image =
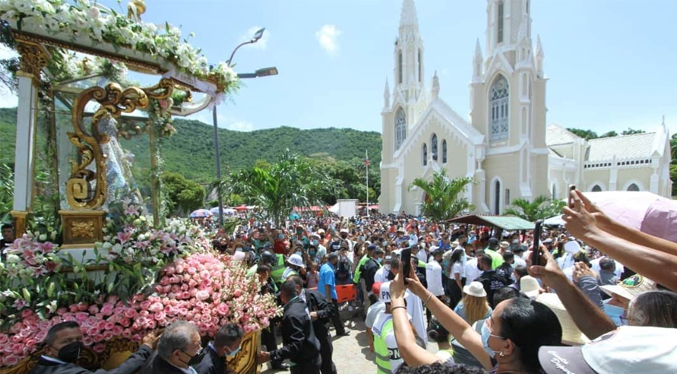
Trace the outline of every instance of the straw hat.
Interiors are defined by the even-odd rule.
[[[508,241],[501,241],[499,245],[501,249],[505,249],[509,248],[510,244]]]
[[[591,340],[578,329],[569,313],[565,308],[556,294],[552,293],[543,293],[535,300],[543,304],[553,311],[557,317],[562,327],[562,343],[568,345],[583,345],[589,343]]]
[[[471,296],[478,297],[484,297],[488,296],[483,286],[480,282],[475,281],[470,283],[470,284],[463,287],[463,292]]]
[[[536,279],[528,275],[527,275],[520,278],[520,291],[527,295],[529,298],[534,299],[539,295],[540,285]]]
[[[638,274],[636,274],[620,282],[616,285],[608,285],[600,286],[600,289],[610,296],[616,294],[630,301],[640,294],[647,291],[655,290],[656,288],[655,282]]]

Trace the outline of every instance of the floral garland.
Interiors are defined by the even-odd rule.
[[[194,254],[184,259],[179,259],[164,268],[159,282],[152,295],[136,294],[126,301],[114,295],[100,296],[92,303],[78,302],[53,310],[43,317],[27,308],[22,309],[19,316],[5,333],[0,333],[0,367],[15,365],[21,360],[36,352],[51,326],[64,321],[77,321],[84,335],[83,343],[99,353],[105,350],[106,342],[118,337],[137,342],[149,331],[166,326],[177,320],[189,321],[195,324],[203,336],[214,337],[220,326],[229,323],[236,323],[246,332],[253,332],[268,327],[271,319],[281,314],[273,295],[258,295],[260,285],[257,277],[246,277],[246,269],[230,256],[209,254]]]
[[[221,62],[217,64],[215,69],[211,69],[206,57],[186,41],[181,42],[181,30],[167,22],[161,30],[153,23],[138,22],[87,0],[79,0],[76,5],[71,5],[62,0],[2,0],[0,4],[0,19],[15,22],[22,26],[32,29],[43,30],[51,34],[64,33],[75,36],[86,36],[97,42],[109,43],[116,47],[123,46],[141,52],[159,56],[173,63],[181,71],[199,79],[215,81],[220,93],[232,92],[238,88],[237,74],[227,63]]]

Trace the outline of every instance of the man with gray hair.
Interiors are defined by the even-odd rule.
[[[157,355],[149,365],[144,368],[141,374],[198,374],[189,364],[193,358],[197,357],[202,350],[201,343],[201,339],[198,328],[194,324],[183,321],[177,321],[170,325],[163,333],[159,340],[157,351]]]
[[[235,357],[240,350],[240,346],[244,332],[237,324],[228,323],[220,328],[215,337],[214,341],[208,343],[206,350],[205,348],[206,353],[202,355],[201,359],[197,364],[193,365],[198,374],[222,374],[226,373],[226,357]],[[232,374],[232,371],[227,372]]]

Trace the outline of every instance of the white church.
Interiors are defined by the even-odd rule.
[[[583,191],[604,191],[613,190],[646,191],[669,197],[672,189],[669,173],[670,147],[668,130],[663,120],[656,132],[585,141],[557,124],[547,125],[546,88],[547,78],[544,73],[544,51],[539,38],[533,41],[530,12],[530,0],[487,0],[486,57],[484,57],[478,39],[472,63],[473,73],[470,83],[470,119],[462,117],[439,97],[440,88],[437,76],[433,77],[430,91],[425,86],[424,42],[420,34],[414,0],[404,0],[394,52],[394,86],[392,91],[386,81],[382,114],[382,134],[381,193],[378,209],[383,213],[419,213],[426,197],[420,189],[408,189],[415,178],[430,179],[434,173],[445,169],[450,178],[471,176],[477,183],[464,194],[476,206],[476,213],[499,214],[516,198],[532,199],[541,195],[559,199],[564,198],[568,184],[574,184]]]

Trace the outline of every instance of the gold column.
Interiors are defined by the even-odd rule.
[[[23,236],[26,232],[27,216],[29,212],[23,211],[11,211],[10,214],[13,219],[15,238],[19,238]]]

